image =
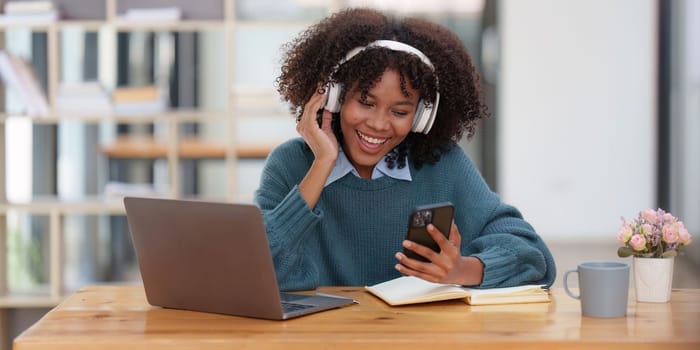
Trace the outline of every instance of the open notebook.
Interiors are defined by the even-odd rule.
[[[482,305],[549,302],[551,300],[549,292],[543,285],[527,285],[514,287],[483,289],[467,288],[452,284],[443,284],[433,283],[411,276],[404,276],[371,286],[366,286],[365,289],[390,305],[401,305],[430,302],[454,299],[462,299],[470,305]]]

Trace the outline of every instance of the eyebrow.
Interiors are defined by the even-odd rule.
[[[414,104],[409,100],[401,100],[394,104],[395,105],[400,105],[413,106],[417,106]],[[377,97],[369,92],[366,94],[367,98],[370,98],[377,99]]]

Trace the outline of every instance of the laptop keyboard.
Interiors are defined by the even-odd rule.
[[[288,302],[282,302],[282,306],[283,310],[285,313],[297,311],[306,309],[314,307],[313,305],[300,304],[296,303]]]

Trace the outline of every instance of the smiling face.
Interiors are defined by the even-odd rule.
[[[402,92],[399,71],[388,68],[383,74],[380,79],[368,92],[365,100],[363,100],[361,91],[350,90],[346,96],[341,111],[340,124],[343,136],[343,149],[348,158],[363,178],[370,178],[376,164],[383,160],[384,156],[404,140],[410,131],[420,94],[406,80],[405,89],[410,95],[405,97]]]

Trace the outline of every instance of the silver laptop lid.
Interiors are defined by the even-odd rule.
[[[274,319],[283,319],[280,295],[261,214],[258,208],[252,205],[164,199],[126,197],[124,201],[130,230],[140,269],[148,302],[153,306]]]

